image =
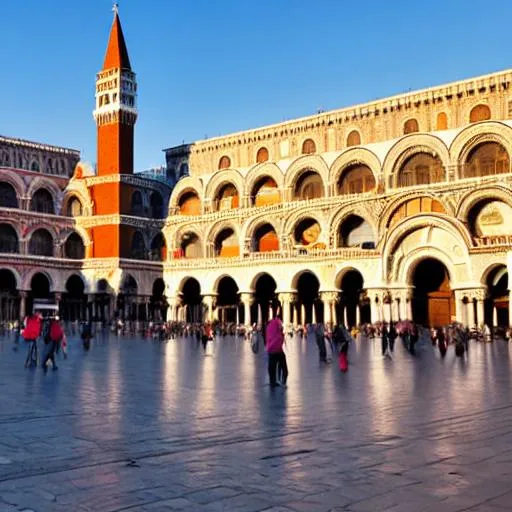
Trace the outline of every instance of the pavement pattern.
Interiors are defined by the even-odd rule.
[[[173,510],[207,512],[230,511],[304,512],[353,511],[424,512],[494,512],[512,510],[512,351],[506,341],[471,345],[467,359],[455,358],[452,346],[445,360],[425,341],[414,358],[398,343],[392,360],[382,358],[378,341],[361,339],[349,348],[350,370],[342,375],[335,364],[319,364],[315,342],[291,339],[286,346],[290,374],[287,388],[269,388],[264,352],[253,354],[248,342],[228,338],[209,343],[206,353],[191,338],[165,343],[98,335],[86,354],[77,339],[70,340],[68,360],[58,359],[59,370],[24,369],[25,346],[14,352],[11,340],[0,340],[0,512],[165,511]]]

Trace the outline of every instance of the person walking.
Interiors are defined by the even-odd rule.
[[[382,356],[386,358],[389,354],[389,332],[388,328],[387,323],[384,323],[382,329],[381,336],[381,340]]]
[[[286,359],[286,356],[283,350],[284,337],[283,326],[281,321],[277,315],[266,325],[266,350],[268,354],[268,371],[271,389],[279,385],[277,381],[277,370],[279,370],[282,385],[286,386],[288,371]]]
[[[41,315],[37,313],[33,313],[25,319],[25,327],[22,332],[22,336],[28,344],[27,356],[25,362],[25,368],[30,367],[36,367],[38,358],[37,349],[37,340],[41,334],[42,328],[42,322]]]
[[[319,358],[320,362],[327,362],[327,357],[325,341],[325,333],[323,324],[317,323],[315,327],[315,335],[316,341],[319,351]]]
[[[64,332],[58,316],[50,320],[50,322],[47,339],[44,340],[47,345],[46,349],[47,348],[45,356],[43,360],[42,367],[46,373],[48,366],[48,362],[51,361],[53,371],[58,370],[55,360],[55,355],[58,349],[64,335]]]

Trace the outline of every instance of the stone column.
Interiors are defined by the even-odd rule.
[[[290,309],[295,297],[295,294],[291,292],[278,292],[278,298],[281,304],[283,319],[283,324],[287,329],[292,322],[290,315]]]
[[[213,311],[214,309],[217,295],[215,294],[208,294],[203,296],[203,303],[205,304],[206,308],[205,320],[211,323],[214,319]]]
[[[479,326],[484,324],[485,323],[484,310],[484,302],[483,298],[479,297],[477,300],[477,317],[476,324]]]
[[[251,292],[241,292],[240,295],[240,299],[243,305],[244,309],[244,324],[247,326],[251,325],[251,319],[250,315],[251,307],[253,300],[253,296]]]
[[[371,323],[374,323],[380,321],[379,309],[379,305],[377,301],[377,297],[376,294],[370,294],[369,292],[368,296],[370,300],[370,313],[371,317],[370,319]]]
[[[27,312],[27,302],[28,292],[26,291],[20,291],[19,294],[20,299],[19,316],[20,321],[23,322],[26,316]]]
[[[461,323],[465,326],[467,326],[466,317],[466,306],[464,302],[464,291],[460,290],[454,290],[456,306],[456,321]]]
[[[470,298],[467,304],[467,315],[468,327],[472,328],[473,327],[475,326],[474,303],[474,302],[472,298]]]
[[[339,292],[335,290],[329,290],[320,292],[320,297],[323,303],[324,307],[324,322],[330,329],[333,325],[333,311],[335,307],[336,302],[339,296]]]

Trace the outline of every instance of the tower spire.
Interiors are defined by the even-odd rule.
[[[108,44],[103,66],[103,70],[114,68],[118,68],[127,70],[131,70],[131,66],[125,41],[119,17],[119,5],[116,1],[113,6],[114,18],[112,25]]]

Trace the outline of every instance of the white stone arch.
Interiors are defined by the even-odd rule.
[[[92,244],[92,239],[91,239],[87,230],[80,226],[76,224],[60,232],[59,237],[61,245],[65,243],[70,235],[74,233],[78,234],[81,237],[85,247]]]
[[[275,163],[267,162],[260,163],[252,167],[247,174],[244,181],[245,186],[244,191],[244,196],[251,196],[254,187],[259,179],[266,177],[272,178],[276,182],[278,190],[282,190],[284,183],[284,175],[278,166]]]
[[[90,201],[89,197],[84,196],[83,191],[76,189],[67,189],[64,194],[62,202],[61,213],[62,216],[67,216],[67,210],[72,199],[78,199],[82,206],[82,216],[88,216],[92,215]]]
[[[179,201],[183,194],[190,192],[194,192],[199,198],[203,203],[204,199],[204,189],[203,184],[200,178],[193,176],[187,176],[180,179],[175,186],[171,194],[169,202],[169,209],[170,215],[178,207]]]
[[[380,236],[379,227],[375,217],[369,214],[368,210],[365,208],[364,204],[358,203],[354,203],[342,207],[335,211],[329,220],[329,235],[331,243],[331,247],[336,247],[337,245],[338,232],[343,222],[352,215],[359,216],[369,223],[372,229],[376,246]]]
[[[16,290],[24,290],[24,288],[21,288],[22,284],[23,284],[23,280],[19,272],[15,267],[10,264],[6,263],[0,263],[0,270],[7,270],[11,272],[14,276],[16,284]]]
[[[37,274],[42,274],[46,276],[49,282],[50,289],[50,293],[57,291],[59,291],[56,286],[58,283],[58,272],[47,268],[33,267],[25,274],[23,281],[23,286],[22,290],[31,291],[31,281],[33,277]]]
[[[472,124],[459,132],[450,145],[450,152],[452,161],[458,163],[458,178],[461,178],[460,168],[466,161],[470,151],[478,145],[485,142],[496,142],[502,145],[506,149],[512,166],[512,127],[500,122],[494,121],[484,121],[478,123]]]
[[[508,273],[508,270],[506,258],[505,257],[503,262],[493,262],[486,266],[481,273],[480,280],[481,284],[485,286],[487,285],[487,280],[492,271],[493,271],[497,268],[503,267],[503,272],[499,274],[498,280],[504,275],[502,274]],[[510,274],[509,277],[509,289],[511,284],[510,280]]]
[[[303,207],[293,211],[286,217],[282,221],[282,234],[286,235],[290,234],[299,222],[307,218],[312,218],[316,220],[327,232],[328,228],[327,220],[324,212],[320,210],[315,210],[307,207]]]
[[[14,188],[18,201],[18,207],[21,208],[21,199],[25,196],[26,188],[24,181],[22,180],[20,176],[10,171],[4,169],[0,169],[0,181],[5,182],[9,184]]]
[[[387,188],[397,188],[398,180],[398,175],[406,160],[418,153],[428,153],[435,157],[439,157],[445,169],[445,181],[448,179],[447,174],[451,162],[449,150],[444,142],[435,135],[423,133],[414,133],[401,137],[390,149],[387,153],[382,166],[383,171],[383,175]]]
[[[315,276],[318,281],[319,285],[319,290],[322,290],[323,284],[321,277],[316,269],[305,268],[295,272],[290,281],[289,291],[290,290],[295,292],[298,291],[298,282],[301,276],[306,273],[309,273]]]
[[[336,189],[338,181],[346,169],[355,165],[365,165],[369,167],[374,176],[377,188],[381,177],[381,169],[382,165],[377,155],[373,152],[366,148],[355,146],[344,151],[331,165],[329,173],[329,183],[331,183],[333,195],[338,194]]]
[[[218,293],[218,289],[220,282],[224,277],[228,277],[232,279],[234,279],[233,280],[237,286],[239,291],[239,293],[241,289],[240,284],[238,277],[232,273],[222,272],[221,273],[214,275],[210,281],[210,285],[211,293],[219,294]]]
[[[233,230],[238,240],[241,250],[242,248],[242,241],[240,235],[240,227],[235,222],[228,220],[224,220],[214,224],[207,233],[204,240],[204,247],[213,246],[217,237],[221,232],[223,230],[228,228]],[[204,254],[208,254],[207,250]]]
[[[63,194],[61,190],[55,182],[48,178],[38,176],[32,180],[27,190],[27,196],[30,198],[28,207],[31,208],[31,204],[32,198],[36,191],[42,188],[47,189],[52,196],[54,205],[54,210],[57,215],[61,210],[61,206]]]
[[[469,251],[471,240],[466,228],[455,219],[442,218],[429,215],[420,215],[408,218],[397,224],[389,234],[382,251],[383,271],[383,281],[392,284],[407,285],[410,281],[409,272],[412,264],[419,258],[424,259],[430,257],[439,259],[449,271],[452,290],[457,285],[471,281],[472,267]]]
[[[241,232],[241,236],[243,240],[252,239],[256,230],[263,225],[268,224],[272,226],[276,232],[279,237],[281,233],[282,224],[280,219],[266,215],[259,215],[257,216],[251,217],[242,225]]]
[[[464,195],[458,202],[456,216],[463,222],[467,222],[469,213],[476,204],[483,200],[494,200],[501,201],[512,207],[512,191],[506,187],[498,184],[494,184],[489,186],[484,187],[473,190]]]
[[[258,281],[262,276],[267,275],[273,279],[276,284],[276,292],[279,288],[279,280],[267,269],[261,269],[263,270],[258,270],[252,274],[247,278],[247,290],[253,294],[256,290],[256,286]]]
[[[455,212],[451,204],[439,195],[426,189],[407,192],[406,193],[404,188],[404,193],[397,196],[388,203],[380,216],[378,220],[378,229],[379,233],[384,233],[394,213],[401,205],[406,203],[411,200],[427,197],[439,202],[446,209],[446,214],[432,212],[428,215],[446,215],[455,216]],[[425,215],[428,213],[424,212],[420,215]]]
[[[183,289],[187,281],[191,280],[192,279],[198,282],[200,290],[200,295],[203,295],[203,287],[201,281],[196,276],[192,275],[186,275],[188,276],[183,276],[179,281],[178,285],[177,286],[176,293],[179,294],[183,293]]]
[[[341,286],[343,278],[350,272],[354,271],[358,272],[363,278],[363,287],[364,289],[369,281],[370,283],[370,277],[366,275],[367,271],[363,266],[356,262],[342,262],[336,269],[334,275],[334,288],[339,291],[344,292]]]
[[[206,184],[205,189],[204,198],[209,201],[213,202],[217,193],[222,186],[228,184],[232,184],[237,189],[240,199],[243,195],[244,189],[244,181],[242,176],[238,170],[234,169],[223,169],[215,173]]]
[[[23,238],[29,242],[35,231],[40,229],[44,229],[48,231],[51,235],[53,240],[54,245],[60,242],[59,234],[54,226],[48,222],[42,221],[29,227],[26,232]]]
[[[324,159],[319,155],[303,155],[292,162],[286,171],[284,179],[284,186],[291,191],[292,196],[297,182],[304,171],[313,171],[319,174],[322,180],[324,188],[324,197],[328,197],[329,193],[329,169]]]

